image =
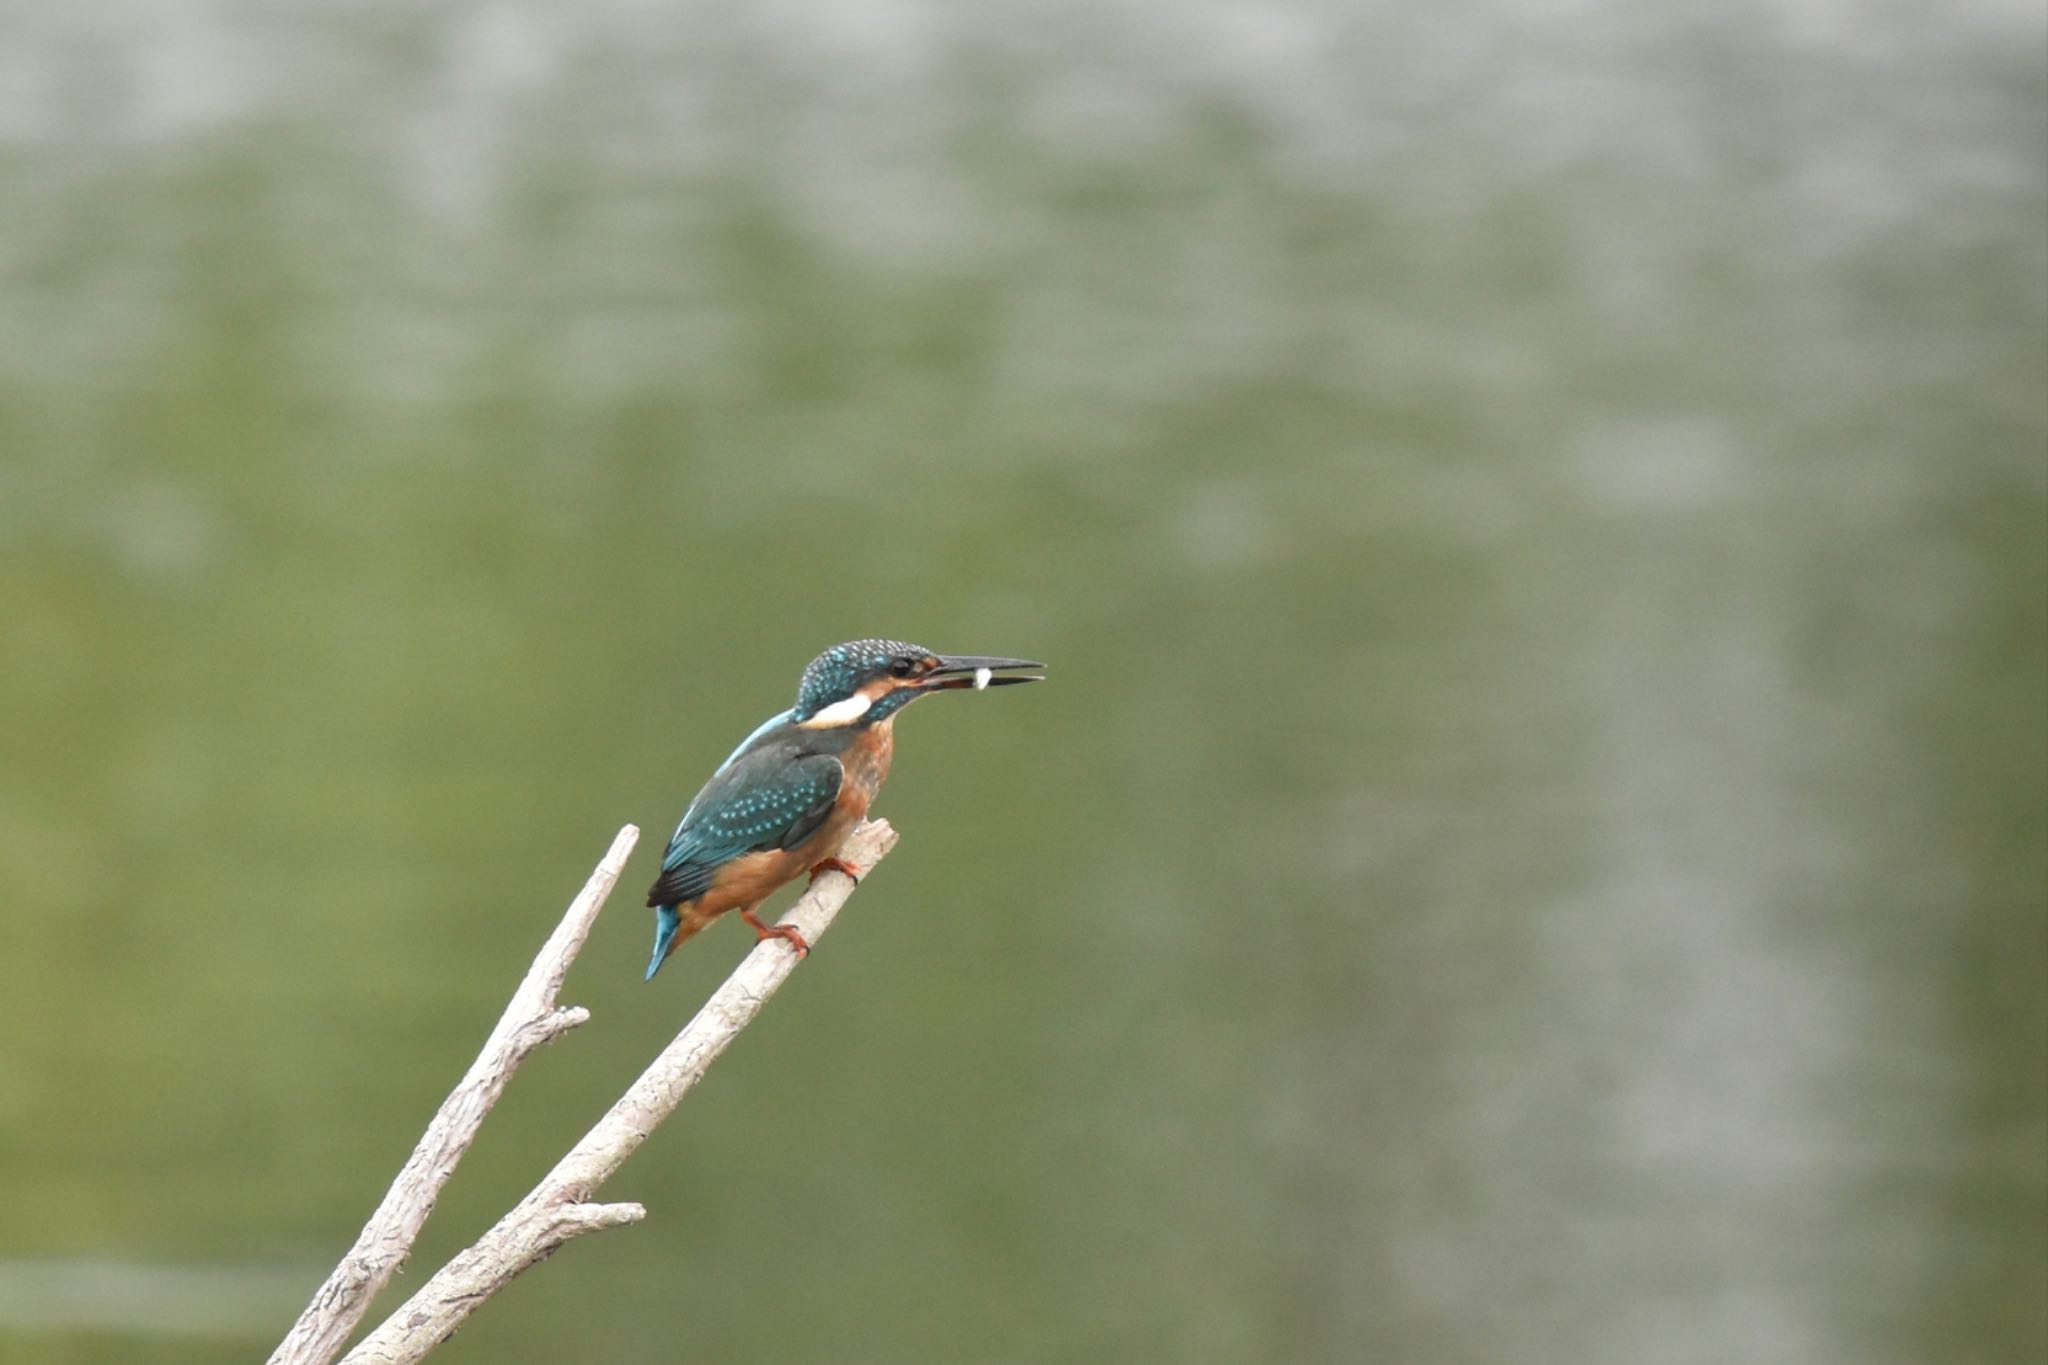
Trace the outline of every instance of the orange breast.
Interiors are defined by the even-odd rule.
[[[864,817],[867,808],[888,774],[893,756],[893,715],[865,730],[840,756],[846,775],[840,794],[841,805],[847,802],[850,793],[857,794],[859,815],[855,819]]]
[[[802,859],[804,871],[818,861],[833,854],[850,830],[863,819],[888,772],[893,750],[892,717],[866,731],[839,755],[845,775],[833,810],[823,825],[795,852]]]

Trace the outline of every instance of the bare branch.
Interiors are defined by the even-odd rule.
[[[473,1245],[456,1256],[346,1357],[342,1365],[408,1365],[450,1336],[480,1303],[569,1240],[588,1232],[638,1221],[646,1214],[640,1204],[592,1204],[592,1196],[674,1107],[795,968],[798,957],[784,940],[763,940],[620,1099],[521,1202]],[[838,872],[823,874],[783,919],[816,945],[854,889],[854,882]],[[849,835],[838,856],[870,870],[896,844],[897,834],[884,820],[863,824]]]
[[[374,1299],[404,1260],[441,1191],[516,1067],[535,1050],[588,1019],[587,1010],[555,1003],[564,980],[639,836],[636,826],[623,828],[535,959],[474,1063],[442,1104],[406,1163],[354,1244],[270,1358],[269,1365],[325,1365],[339,1353]]]

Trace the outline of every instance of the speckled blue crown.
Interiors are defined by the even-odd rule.
[[[819,655],[807,666],[800,680],[795,716],[799,720],[807,719],[825,707],[848,696],[865,680],[885,670],[894,657],[907,654],[921,657],[932,653],[922,646],[898,640],[880,639],[861,639],[833,646]]]

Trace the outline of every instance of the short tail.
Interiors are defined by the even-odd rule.
[[[659,905],[654,907],[656,915],[656,930],[652,954],[643,979],[651,980],[669,955],[682,943],[703,927],[703,921],[693,916],[686,921],[676,905]]]

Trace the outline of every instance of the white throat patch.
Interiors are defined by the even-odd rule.
[[[861,718],[872,706],[874,699],[863,693],[857,692],[852,695],[820,710],[816,715],[800,723],[800,728],[831,728],[850,724]]]

